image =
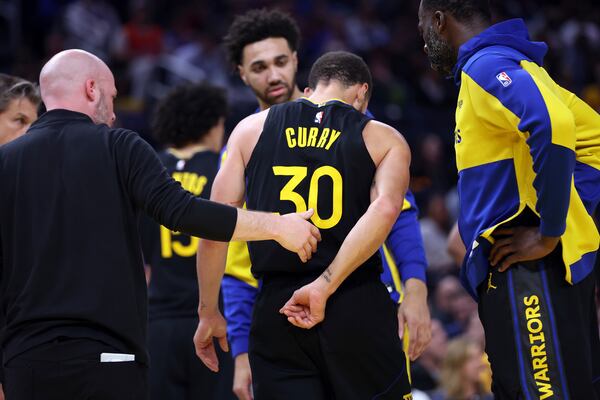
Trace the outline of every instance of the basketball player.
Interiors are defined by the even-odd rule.
[[[309,82],[315,89],[311,97],[273,106],[268,110],[246,118],[234,130],[228,144],[229,157],[215,179],[211,199],[241,206],[245,196],[248,206],[272,213],[314,207],[313,223],[321,229],[323,239],[318,251],[306,265],[301,265],[291,258],[291,254],[271,242],[262,242],[256,246],[249,244],[253,274],[262,279],[262,287],[255,304],[251,329],[249,349],[255,399],[321,399],[410,398],[410,388],[394,304],[390,302],[386,288],[380,281],[381,259],[376,253],[390,231],[402,208],[407,185],[410,153],[405,141],[397,131],[364,115],[372,86],[370,72],[362,59],[348,52],[331,52],[321,57],[312,67]],[[198,355],[211,370],[219,370],[212,338],[224,341],[226,324],[218,309],[218,291],[224,268],[226,248],[217,242],[204,241],[200,243],[198,269],[201,296],[199,309],[200,321],[194,339]],[[313,329],[308,330],[293,326],[290,322],[297,324],[296,308],[305,305],[302,298],[281,310],[294,291],[310,282],[310,312]],[[324,305],[328,305],[328,318],[315,327],[323,319]],[[290,313],[289,320],[279,312]]]

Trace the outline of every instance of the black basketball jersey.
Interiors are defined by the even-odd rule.
[[[334,100],[318,105],[306,99],[298,100],[273,106],[269,110],[262,132],[246,168],[248,209],[280,213],[301,212],[313,207],[314,214],[310,221],[321,230],[322,239],[316,252],[308,263],[302,263],[296,254],[286,250],[274,241],[248,242],[253,274],[259,277],[268,272],[286,272],[313,273],[323,271],[333,260],[346,236],[370,205],[370,192],[376,168],[363,141],[362,130],[370,119],[344,102]],[[379,255],[375,253],[361,268],[380,265]]]
[[[174,232],[148,218],[142,224],[142,239],[145,261],[152,266],[149,290],[149,318],[180,317],[193,317],[197,316],[198,296],[198,290],[196,268],[196,255],[199,239],[179,232]],[[175,180],[179,181],[185,189],[197,196],[208,199],[210,197],[211,187],[218,169],[219,154],[209,151],[201,151],[195,154],[188,160],[184,160],[167,151],[163,151],[158,155],[165,167]]]

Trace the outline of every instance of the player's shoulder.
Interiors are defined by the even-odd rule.
[[[527,57],[518,51],[505,46],[497,45],[484,49],[472,56],[462,69],[465,74],[478,85],[484,88],[495,88],[499,84],[503,87],[508,87],[512,82],[511,77],[517,77],[522,75],[524,71],[521,65],[522,61],[530,61]]]
[[[392,141],[397,142],[404,142],[404,138],[402,134],[396,129],[390,125],[374,119],[370,119],[366,124],[363,130],[363,136],[365,139],[370,138],[385,138]]]
[[[255,133],[257,129],[262,129],[262,128],[269,113],[269,110],[265,110],[250,115],[241,120],[235,128],[231,135],[240,136],[244,136]]]

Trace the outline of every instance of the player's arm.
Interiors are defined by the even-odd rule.
[[[352,272],[374,254],[384,241],[401,211],[409,180],[410,150],[401,135],[394,129],[382,123],[371,121],[364,127],[363,136],[368,150],[377,168],[375,175],[371,203],[365,214],[361,217],[350,231],[331,264],[319,278],[295,292],[291,298],[280,311],[286,315],[291,323],[302,328],[310,328],[323,320],[326,301]]]
[[[233,391],[239,399],[251,399],[251,387],[252,379],[248,356],[248,344],[251,321],[252,309],[258,292],[258,288],[250,285],[242,280],[230,275],[226,272],[221,285],[225,318],[227,323],[227,336],[230,342],[231,348],[231,354],[234,359],[234,372]]]
[[[468,72],[475,82],[490,94],[489,98],[490,104],[477,106],[481,108],[490,107],[500,110],[497,114],[499,118],[504,117],[511,129],[520,131],[524,135],[532,157],[535,176],[533,183],[537,196],[536,209],[540,216],[540,228],[528,228],[520,227],[496,230],[495,236],[505,236],[494,243],[490,257],[491,265],[499,265],[499,270],[503,271],[515,262],[542,258],[554,249],[565,230],[575,164],[575,125],[573,115],[558,93],[527,71],[527,64],[520,65],[513,61],[501,57],[487,56],[476,61]],[[498,76],[503,72],[512,80],[509,84],[500,84]],[[497,106],[499,100],[503,109]]]
[[[415,200],[408,191],[403,210],[393,226],[391,231],[386,240],[386,245],[398,267],[398,271],[404,286],[403,296],[398,310],[399,336],[404,338],[405,333],[408,337],[406,353],[411,360],[415,360],[423,351],[431,339],[431,327],[430,314],[427,301],[426,270],[427,263],[421,234],[418,221],[418,209],[409,202]]]

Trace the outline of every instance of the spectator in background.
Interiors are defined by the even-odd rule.
[[[420,227],[423,238],[426,256],[428,263],[428,272],[440,276],[444,275],[455,270],[455,264],[447,249],[447,239],[450,226],[449,216],[445,203],[445,197],[440,193],[434,193],[429,199],[427,204],[425,217],[420,220]]]
[[[453,275],[447,275],[440,279],[435,286],[435,290],[433,292],[433,313],[434,317],[440,320],[444,324],[451,320],[451,309],[452,299],[458,295],[462,289],[459,279]]]
[[[163,31],[161,27],[155,24],[150,20],[146,7],[138,7],[134,13],[132,18],[123,28],[123,36],[124,42],[121,51],[121,56],[129,61],[129,66],[128,71],[131,82],[130,95],[137,100],[143,99],[148,81],[156,64],[158,58],[163,50]]]
[[[37,118],[37,110],[41,102],[39,91],[37,85],[18,77],[4,74],[0,74],[0,146],[24,134],[29,127]]]
[[[122,36],[118,34],[121,30],[122,25],[119,17],[116,11],[111,4],[104,0],[78,0],[68,5],[63,16],[61,27],[61,31],[63,35],[63,48],[68,49],[81,49],[89,52],[95,55],[110,65],[113,57],[122,45]]]
[[[447,353],[442,365],[440,380],[440,388],[431,394],[431,400],[493,400],[492,394],[485,390],[481,381],[481,374],[485,369],[485,365],[483,362],[483,353],[482,349],[478,343],[470,339],[465,337],[452,340],[448,345]]]

